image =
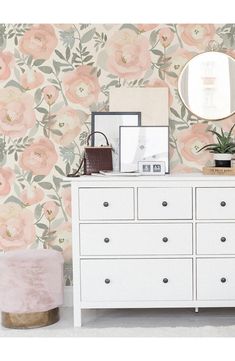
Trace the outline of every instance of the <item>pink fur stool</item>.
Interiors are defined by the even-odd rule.
[[[59,306],[63,304],[63,255],[57,251],[44,249],[40,250],[28,250],[12,251],[8,252],[0,257],[0,309],[2,312],[2,325],[11,328],[25,328],[42,327],[59,321]]]

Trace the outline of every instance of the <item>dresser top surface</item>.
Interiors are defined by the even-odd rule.
[[[65,177],[62,179],[66,182],[79,183],[96,182],[94,183],[100,182],[98,183],[107,182],[143,182],[141,181],[148,182],[155,182],[157,183],[167,181],[218,181],[235,182],[235,176],[227,176],[219,175],[221,176],[208,175],[204,175],[201,173],[188,173],[182,174],[168,174],[160,176],[116,176],[92,175],[86,175],[78,177]]]

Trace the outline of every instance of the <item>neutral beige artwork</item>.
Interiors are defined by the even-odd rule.
[[[132,88],[118,87],[110,89],[109,111],[139,111],[143,114],[141,115],[142,121],[142,125],[168,125],[169,121],[168,112],[168,88],[164,87],[160,88]]]

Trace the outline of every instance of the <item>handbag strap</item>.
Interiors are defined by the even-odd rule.
[[[89,146],[89,141],[92,135],[93,136],[95,134],[99,134],[103,135],[106,141],[106,145],[109,146],[109,143],[107,138],[105,134],[99,131],[95,131],[91,133],[90,134],[87,139],[87,146]]]
[[[66,175],[68,176],[66,177],[80,177],[81,174],[79,173],[84,163],[85,159],[84,154],[83,157],[78,168],[74,173]]]

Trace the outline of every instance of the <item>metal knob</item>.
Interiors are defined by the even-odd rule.
[[[165,201],[163,201],[162,204],[163,207],[165,207],[169,204]]]
[[[226,241],[226,237],[222,236],[224,237],[221,237],[220,241],[221,239],[221,242],[225,242]]]
[[[222,277],[221,279],[221,283],[225,283],[226,282],[226,278]]]
[[[168,283],[168,279],[167,278],[163,278],[163,283],[166,283],[164,284]]]
[[[107,202],[103,202],[103,206],[106,207],[110,206],[109,205],[109,203]]]
[[[227,206],[226,205],[226,202],[225,201],[221,201],[220,205],[223,207]]]
[[[107,243],[109,243],[110,239],[106,237],[105,239],[104,237],[104,242]]]
[[[110,283],[110,279],[105,279],[105,283],[108,284]]]
[[[167,241],[168,243],[168,238],[167,237],[163,237],[162,240],[162,241],[166,243]]]

